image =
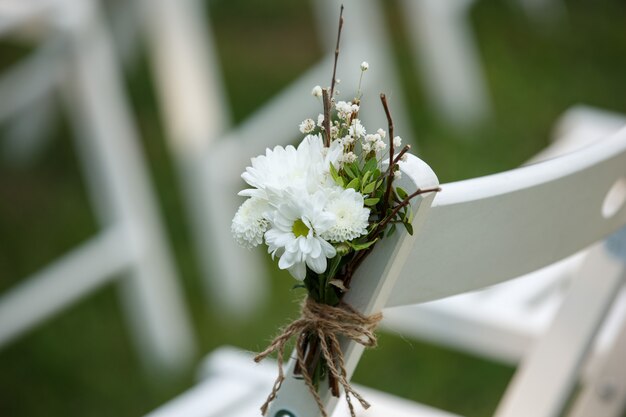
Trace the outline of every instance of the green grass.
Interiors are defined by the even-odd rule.
[[[403,24],[394,2],[387,3],[387,20],[392,22],[395,58],[412,116],[414,136],[418,138],[420,155],[434,168],[443,183],[513,168],[546,145],[554,119],[569,106],[582,102],[626,113],[626,37],[622,36],[626,5],[618,0],[597,2],[570,1],[568,19],[550,30],[537,28],[510,2],[483,0],[476,5],[472,15],[496,112],[494,120],[471,131],[458,132],[440,123],[428,107],[414,59],[409,54]],[[143,372],[127,333],[115,285],[109,285],[0,351],[0,416],[16,417],[51,416],[136,416],[151,410],[193,384],[193,368],[181,376],[154,378]],[[30,165],[17,166],[0,157],[0,292],[92,235],[97,229],[72,143],[72,134],[61,119],[45,152]],[[290,1],[215,0],[210,9],[234,121],[239,122],[321,57],[310,10]],[[223,343],[259,351],[283,323],[296,316],[299,293],[290,291],[293,280],[285,273],[273,273],[271,301],[249,322],[228,325],[205,301],[176,174],[166,147],[146,57],[142,54],[128,76],[128,86],[160,202],[203,355]],[[417,341],[408,341],[394,335],[381,334],[379,348],[367,352],[355,376],[356,381],[472,417],[490,416],[514,369]],[[0,64],[4,67],[24,54],[22,49],[2,44]]]

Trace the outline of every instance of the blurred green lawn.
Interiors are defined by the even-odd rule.
[[[435,169],[442,183],[516,167],[547,143],[552,123],[567,107],[581,102],[626,113],[626,3],[619,1],[568,1],[569,17],[552,28],[538,28],[511,2],[481,0],[472,13],[496,113],[493,122],[472,131],[456,132],[438,123],[425,101],[414,61],[409,53],[402,23],[395,2],[386,2],[387,18],[393,31],[395,57],[404,85],[421,156]],[[129,339],[114,285],[107,286],[0,352],[0,417],[53,416],[138,416],[152,409],[193,385],[194,368],[179,376],[152,377],[142,371]],[[75,156],[70,132],[61,120],[47,149],[32,164],[19,166],[0,158],[0,292],[92,235],[97,230]],[[210,6],[234,118],[240,121],[317,60],[320,53],[309,8],[291,1],[213,0]],[[290,291],[292,280],[284,273],[274,273],[271,301],[251,322],[225,325],[222,316],[206,303],[191,244],[177,179],[165,145],[146,57],[142,54],[128,76],[128,85],[163,212],[203,355],[224,343],[258,351],[283,323],[297,314],[297,294]],[[471,417],[490,416],[514,369],[394,335],[381,334],[379,348],[366,353],[354,380]],[[22,51],[4,44],[0,48],[0,63],[4,66]]]

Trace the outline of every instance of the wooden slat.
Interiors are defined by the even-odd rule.
[[[613,217],[606,219],[601,212],[602,202],[609,189],[618,178],[626,176],[626,128],[597,144],[563,157],[491,176],[442,185],[443,191],[437,195],[427,221],[421,230],[395,289],[388,302],[388,306],[419,303],[485,287],[531,272],[576,252],[601,239],[610,232],[626,224],[626,208],[622,207]]]

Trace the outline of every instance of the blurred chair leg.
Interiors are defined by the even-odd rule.
[[[479,56],[479,50],[475,43],[468,12],[474,0],[402,0],[401,2],[414,53],[422,70],[426,92],[440,118],[458,128],[472,127],[481,123],[491,115],[491,104]]]
[[[133,255],[132,276],[124,285],[124,298],[136,343],[143,353],[146,364],[175,369],[187,364],[194,354],[195,342],[180,290],[177,284],[171,257],[157,212],[155,200],[146,175],[147,170],[138,147],[138,135],[130,117],[130,109],[123,95],[121,77],[111,42],[99,16],[95,2],[82,4],[95,9],[85,11],[90,16],[80,19],[80,25],[71,28],[72,49],[70,53],[72,70],[65,84],[70,106],[70,115],[82,137],[79,143],[96,208],[104,224],[119,223],[125,228],[128,250]],[[94,191],[104,196],[98,197]]]

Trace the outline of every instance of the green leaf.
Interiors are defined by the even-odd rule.
[[[373,182],[368,184],[363,188],[363,194],[369,194],[373,192],[375,190],[376,184],[377,183]]]
[[[336,184],[340,186],[341,187],[345,188],[345,183],[343,178],[339,177],[338,177],[334,179]]]
[[[330,171],[331,176],[336,183],[339,177],[340,179],[340,177],[336,169],[332,163],[330,163],[329,171]]]
[[[367,184],[370,177],[372,173],[371,171],[366,171],[362,178],[362,184]]]
[[[377,238],[373,240],[368,242],[362,243],[350,243],[350,246],[356,251],[363,250],[368,248],[374,244],[374,243],[379,239]]]
[[[372,158],[367,161],[363,168],[363,171],[374,171],[377,169],[378,165],[376,158]]]
[[[396,191],[400,199],[403,200],[408,196],[408,194],[405,190],[400,187],[396,187]]]
[[[389,237],[396,231],[396,224],[392,224],[389,228],[387,232],[386,236]]]
[[[413,227],[411,223],[405,221],[403,224],[404,225],[406,229],[409,234],[409,235],[413,235]]]
[[[360,186],[360,181],[358,178],[354,178],[347,184],[345,188],[352,188],[357,191],[359,190]]]
[[[354,172],[350,167],[349,165],[344,165],[343,169],[350,178],[356,178],[357,176]]]
[[[364,200],[364,204],[367,206],[373,206],[377,204],[380,200],[380,198],[369,198]]]
[[[374,179],[374,180],[379,178],[381,174],[381,172],[378,168],[372,171],[372,179]]]

